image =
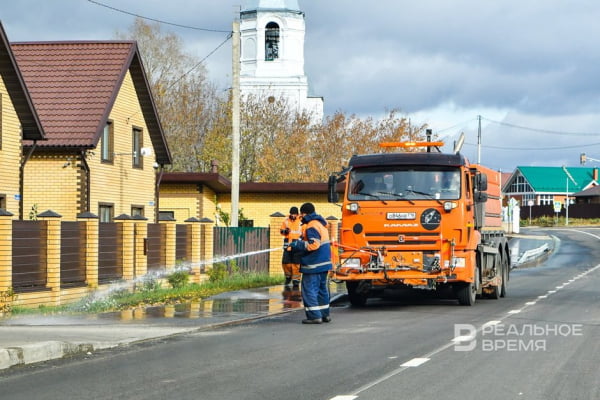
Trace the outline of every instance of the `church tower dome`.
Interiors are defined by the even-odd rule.
[[[265,100],[283,97],[293,109],[311,111],[316,120],[321,121],[323,116],[323,99],[319,97],[309,97],[307,77],[304,72],[304,48],[305,26],[304,14],[300,9],[297,0],[247,0],[241,11],[240,18],[241,51],[240,88],[242,96],[251,94],[259,99]]]

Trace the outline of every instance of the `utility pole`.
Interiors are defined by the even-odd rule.
[[[240,156],[240,22],[236,18],[233,23],[232,40],[232,133],[232,168],[231,191],[231,204],[230,227],[238,227],[239,194]]]
[[[578,182],[576,182],[568,171],[565,165],[562,168],[565,173],[567,177],[566,182],[566,197],[565,202],[566,218],[565,225],[568,225],[569,221],[569,216],[568,212],[569,206],[569,178],[576,186]]]
[[[480,164],[481,164],[481,115],[478,115],[478,150],[477,163]]]

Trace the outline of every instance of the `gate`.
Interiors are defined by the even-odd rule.
[[[249,253],[256,251],[265,250],[269,249],[269,228],[241,227],[214,227],[214,241],[213,250],[215,258],[230,256]],[[264,252],[259,254],[253,254],[240,257],[233,259],[240,271],[247,272],[269,273],[269,252]]]

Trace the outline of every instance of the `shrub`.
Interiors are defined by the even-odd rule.
[[[181,288],[187,285],[189,281],[189,275],[188,271],[183,270],[179,270],[172,273],[168,275],[167,280],[173,289]]]
[[[222,281],[229,277],[229,276],[238,274],[240,271],[235,260],[230,260],[229,262],[219,263],[214,264],[212,268],[207,271],[207,273],[211,282],[217,282]]]

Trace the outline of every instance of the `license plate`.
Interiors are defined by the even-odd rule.
[[[387,213],[387,219],[390,220],[412,220],[416,219],[416,213],[414,212],[391,212]]]

